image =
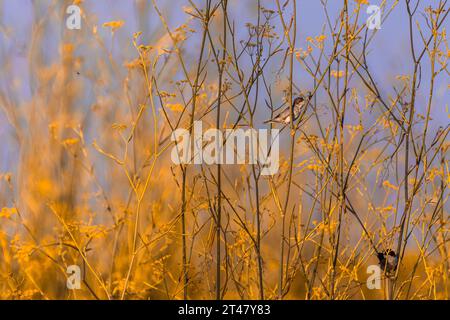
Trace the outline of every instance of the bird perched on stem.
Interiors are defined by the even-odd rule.
[[[397,268],[398,262],[398,258],[394,251],[390,249],[388,249],[381,252],[377,252],[377,256],[379,261],[380,266],[388,276],[394,274]]]
[[[301,95],[294,99],[292,106],[286,108],[281,112],[277,115],[271,119],[264,122],[265,123],[274,123],[289,124],[291,120],[291,110],[292,108],[293,121],[297,120],[309,103],[312,96],[311,92],[307,92],[307,96]]]

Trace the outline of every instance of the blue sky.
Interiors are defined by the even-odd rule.
[[[0,23],[3,29],[9,31],[9,35],[0,34],[0,58],[13,56],[11,69],[0,71],[0,88],[10,87],[20,82],[22,84],[15,97],[18,104],[31,99],[28,75],[28,61],[26,52],[29,47],[34,17],[56,17],[60,12],[47,9],[56,1],[38,0],[39,6],[33,5],[37,1],[25,0],[1,0]],[[382,29],[378,31],[370,48],[369,65],[385,95],[394,93],[392,87],[396,75],[412,74],[411,56],[409,46],[408,23],[404,1],[400,1],[398,5],[382,25]],[[125,20],[126,24],[118,33],[118,37],[130,40],[133,33],[139,30],[135,9],[136,1],[128,0],[85,0],[85,7],[89,15],[95,16],[99,25],[107,21],[116,20]],[[297,47],[306,47],[306,37],[320,35],[325,22],[325,18],[320,0],[297,0],[298,29],[297,38]],[[447,87],[450,82],[448,75],[442,74],[437,80],[432,115],[434,126],[445,125],[450,121],[446,112],[446,106],[450,104],[450,92]],[[245,36],[245,23],[256,21],[255,15],[256,1],[248,1],[230,0],[231,16],[235,18],[236,28]],[[180,8],[189,4],[187,0],[168,1],[156,0],[171,28],[173,28],[184,22],[188,17]],[[429,78],[429,60],[425,58],[422,65],[422,84],[417,101],[419,110],[424,109],[428,92]],[[45,42],[49,59],[57,58],[58,38],[64,31],[64,23],[52,24],[54,37]],[[147,34],[151,37],[152,33],[160,29],[161,24],[150,4]],[[312,83],[298,67],[295,80],[302,89],[309,89]],[[331,18],[335,18],[344,1],[338,0],[329,0],[328,8]],[[119,47],[114,53],[121,59],[127,60],[133,56],[132,46],[128,48]],[[11,164],[11,159],[7,156],[12,147],[9,141],[2,144],[2,172],[7,161]],[[5,124],[4,114],[0,112],[0,137],[8,136],[9,129]],[[274,1],[262,0],[260,4],[269,9],[276,9]],[[421,1],[419,12],[431,4],[436,5],[436,0]],[[423,47],[417,32],[415,37],[417,50]],[[109,36],[108,30],[98,28],[102,35],[106,40]],[[418,14],[415,18],[424,26],[423,17]],[[363,14],[359,18],[362,24],[366,19],[367,15]],[[382,1],[370,1],[370,4],[378,5]],[[351,7],[355,5],[354,1],[349,1]],[[447,18],[446,24],[447,30],[450,25]],[[388,0],[389,7],[394,1]]]

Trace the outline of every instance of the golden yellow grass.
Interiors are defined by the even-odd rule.
[[[236,31],[231,1],[205,1],[187,4],[183,23],[174,26],[158,1],[137,1],[137,24],[144,25],[149,11],[156,27],[129,35],[126,20],[99,21],[89,12],[89,1],[76,1],[83,8],[83,27],[79,34],[65,30],[49,63],[44,48],[50,42],[46,23],[64,24],[64,9],[71,1],[53,2],[48,17],[35,17],[27,54],[31,99],[21,99],[21,90],[10,84],[0,90],[3,127],[7,125],[15,159],[0,177],[0,299],[330,299],[449,299],[448,187],[450,183],[448,145],[449,127],[435,128],[431,119],[438,115],[431,88],[439,81],[448,81],[448,44],[443,21],[449,21],[442,1],[433,2],[433,8],[423,11],[431,30],[415,22],[419,12],[403,12],[412,22],[410,31],[420,35],[422,41],[405,50],[405,63],[411,66],[411,73],[382,83],[374,81],[368,60],[377,59],[361,49],[371,45],[371,35],[357,17],[364,13],[366,1],[343,1],[336,24],[325,27],[323,33],[302,39],[303,49],[297,42],[296,1],[274,2],[266,9],[256,1],[244,34]],[[300,126],[293,123],[283,131],[279,173],[271,177],[260,176],[258,166],[173,165],[170,158],[170,133],[177,128],[191,129],[192,120],[202,120],[205,128],[259,127],[283,101],[290,103],[299,89],[313,91],[314,97]],[[392,292],[367,289],[367,266],[378,263],[375,250],[393,249],[401,257]],[[79,265],[83,272],[81,290],[67,290],[67,266]],[[422,80],[419,66],[425,59],[433,77]],[[9,55],[2,63],[4,77],[15,65]],[[399,9],[396,4],[383,4],[387,14]],[[313,87],[298,85],[309,80]],[[303,78],[294,78],[301,69]]]

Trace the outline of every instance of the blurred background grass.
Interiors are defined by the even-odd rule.
[[[213,170],[207,166],[191,166],[188,176],[186,220],[188,265],[188,290],[183,283],[181,215],[182,171],[170,161],[170,125],[188,126],[192,94],[174,45],[151,1],[111,0],[75,1],[82,9],[82,30],[67,30],[65,9],[74,1],[49,1],[4,0],[0,2],[0,133],[2,144],[0,151],[0,205],[3,209],[0,218],[0,297],[4,299],[106,299],[181,299],[185,290],[189,298],[214,298],[216,272],[214,216],[217,203]],[[289,133],[281,136],[281,172],[271,179],[253,180],[250,166],[223,167],[223,183],[222,288],[224,298],[258,298],[261,288],[254,243],[256,202],[255,182],[258,186],[262,229],[261,249],[265,298],[279,298],[279,268],[285,269],[283,297],[294,299],[327,299],[334,285],[337,299],[384,298],[384,291],[366,289],[367,265],[378,263],[367,236],[349,211],[343,215],[337,276],[330,274],[338,220],[337,188],[308,139],[317,139],[317,144],[339,169],[339,159],[333,159],[339,148],[331,136],[337,133],[334,105],[342,91],[343,77],[330,75],[316,91],[310,118],[302,127],[303,133],[297,135],[293,166],[293,187],[286,212],[280,212],[278,205],[284,201],[289,165]],[[345,127],[345,161],[347,168],[362,136],[369,135],[352,171],[348,195],[378,248],[395,247],[400,213],[405,209],[401,174],[404,146],[393,160],[396,140],[400,140],[399,130],[353,71],[349,86]],[[406,252],[399,271],[398,298],[448,299],[448,170],[447,149],[443,147],[437,159],[420,168],[425,177],[414,200]],[[270,118],[271,110],[289,99],[289,69],[284,58],[289,45],[274,1],[253,1],[228,1],[228,18],[236,33],[228,37],[230,54],[234,43],[238,52],[250,42],[251,26],[269,12],[274,37],[263,40],[264,78],[245,93],[255,107],[255,127],[263,128],[262,121]],[[367,53],[368,64],[382,96],[395,101],[395,88],[411,87],[413,67],[405,2],[388,1],[385,10],[393,8],[374,38]],[[329,21],[338,21],[345,1],[298,1],[296,5],[297,31],[295,37],[294,94],[315,88],[317,82],[306,70],[299,53],[311,47],[310,57],[331,56],[334,44],[323,6],[325,2]],[[439,128],[449,125],[449,85],[448,66],[438,75],[431,88],[431,59],[425,58],[420,67],[420,86],[415,95],[417,142],[426,118],[430,121],[426,142],[430,145]],[[203,24],[192,16],[192,3],[181,1],[157,1],[159,10],[175,36],[191,81],[197,76]],[[209,41],[221,49],[223,14],[219,9],[213,16],[202,65],[195,118],[204,120],[204,127],[214,126],[216,98],[219,92],[217,67]],[[234,62],[227,62],[225,75],[230,87],[221,111],[223,128],[232,126],[235,121],[246,127],[238,109],[248,103],[239,82]],[[66,267],[74,264],[82,266],[84,279],[81,291],[66,289]],[[253,76],[256,54],[248,48],[238,60],[246,82]],[[367,18],[365,1],[348,1],[352,22],[362,26]],[[439,1],[421,1],[417,12],[426,13],[427,6],[437,7]],[[280,264],[280,240],[285,237],[288,249]],[[280,47],[280,52],[269,57],[269,40]],[[294,14],[290,1],[282,11],[286,18]],[[287,216],[286,233],[280,238],[282,216]],[[343,70],[344,60],[333,62],[331,70]],[[418,31],[413,37],[419,51],[423,46]],[[418,14],[415,18],[425,31],[426,20]],[[431,89],[433,94],[431,113],[426,115]],[[446,41],[439,46],[445,56],[449,53]],[[446,135],[440,137],[442,147],[449,143]],[[146,82],[142,61],[151,77]],[[407,90],[402,97],[409,102],[411,93]],[[148,52],[140,44],[152,46]],[[205,9],[203,1],[194,4]]]

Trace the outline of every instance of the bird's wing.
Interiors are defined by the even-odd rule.
[[[280,114],[277,114],[279,115],[274,118],[281,120],[282,120],[288,117],[289,115],[290,117],[290,109],[288,106],[287,108],[283,110]]]
[[[276,123],[284,123],[284,122],[287,117],[290,117],[290,109],[291,108],[287,107],[285,109],[278,114],[276,115],[271,119],[264,122],[265,123],[275,122]]]

